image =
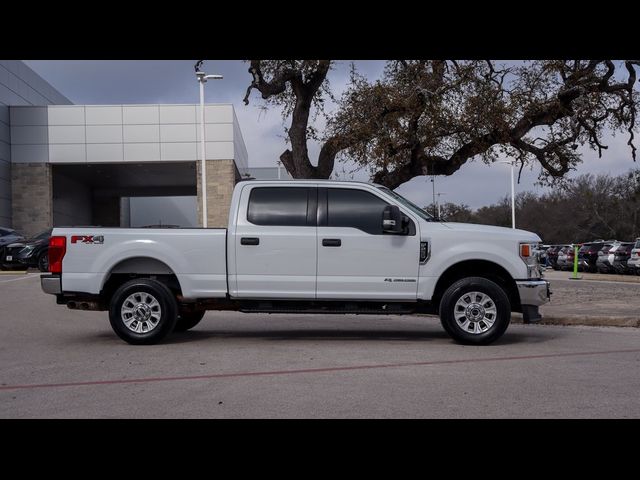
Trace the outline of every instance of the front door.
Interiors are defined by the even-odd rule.
[[[314,299],[316,291],[316,267],[317,263],[316,240],[316,214],[317,190],[315,186],[308,187],[274,186],[246,187],[247,192],[242,192],[249,197],[242,200],[235,232],[235,254],[237,293],[238,298],[307,299]]]
[[[317,299],[392,300],[416,300],[419,264],[420,237],[414,224],[410,235],[398,235],[382,233],[382,213],[388,202],[371,192],[346,186],[338,188],[320,188],[318,195],[318,238],[317,242],[318,262]]]

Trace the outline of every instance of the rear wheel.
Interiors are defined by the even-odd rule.
[[[457,281],[448,288],[442,298],[440,305],[440,317],[443,327],[452,338],[460,343],[484,345],[492,343],[503,335],[510,322],[511,310],[509,299],[503,289],[497,284],[490,280],[480,277],[469,277]]]
[[[157,343],[173,331],[177,320],[178,307],[175,297],[167,286],[155,280],[147,279],[134,279],[120,286],[113,295],[110,306],[109,315],[111,325],[115,333],[122,339],[131,344],[152,344]]]
[[[175,326],[173,331],[179,332],[183,332],[189,330],[197,325],[202,319],[204,317],[205,311],[193,311],[189,312],[181,311],[179,315]]]

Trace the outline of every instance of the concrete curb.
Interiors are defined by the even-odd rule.
[[[543,315],[543,319],[537,324],[558,325],[570,325],[593,326],[633,327],[640,328],[640,316],[596,316],[574,315]],[[512,323],[522,323],[522,316],[517,314],[512,314]]]

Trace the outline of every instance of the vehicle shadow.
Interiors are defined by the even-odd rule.
[[[176,332],[166,338],[162,343],[169,344],[174,344],[198,342],[216,339],[254,339],[279,342],[304,341],[326,341],[330,342],[341,341],[384,342],[422,342],[455,343],[446,332],[430,330],[397,330],[315,329],[289,329],[267,330],[206,330],[202,328],[185,332]],[[546,337],[530,332],[523,333],[517,332],[512,333],[508,332],[492,345],[505,345],[521,343],[538,343],[544,341]]]

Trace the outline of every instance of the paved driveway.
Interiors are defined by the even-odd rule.
[[[23,276],[0,275],[0,314],[3,332],[0,338],[0,418],[259,418],[476,418],[525,417],[548,418],[640,417],[640,403],[636,397],[640,389],[640,329],[632,328],[523,325],[512,324],[502,340],[488,347],[461,346],[453,343],[441,328],[436,318],[400,316],[249,315],[230,312],[210,312],[194,331],[174,335],[163,345],[138,347],[125,344],[112,333],[105,312],[77,312],[56,305],[53,297],[40,293],[38,274]]]

